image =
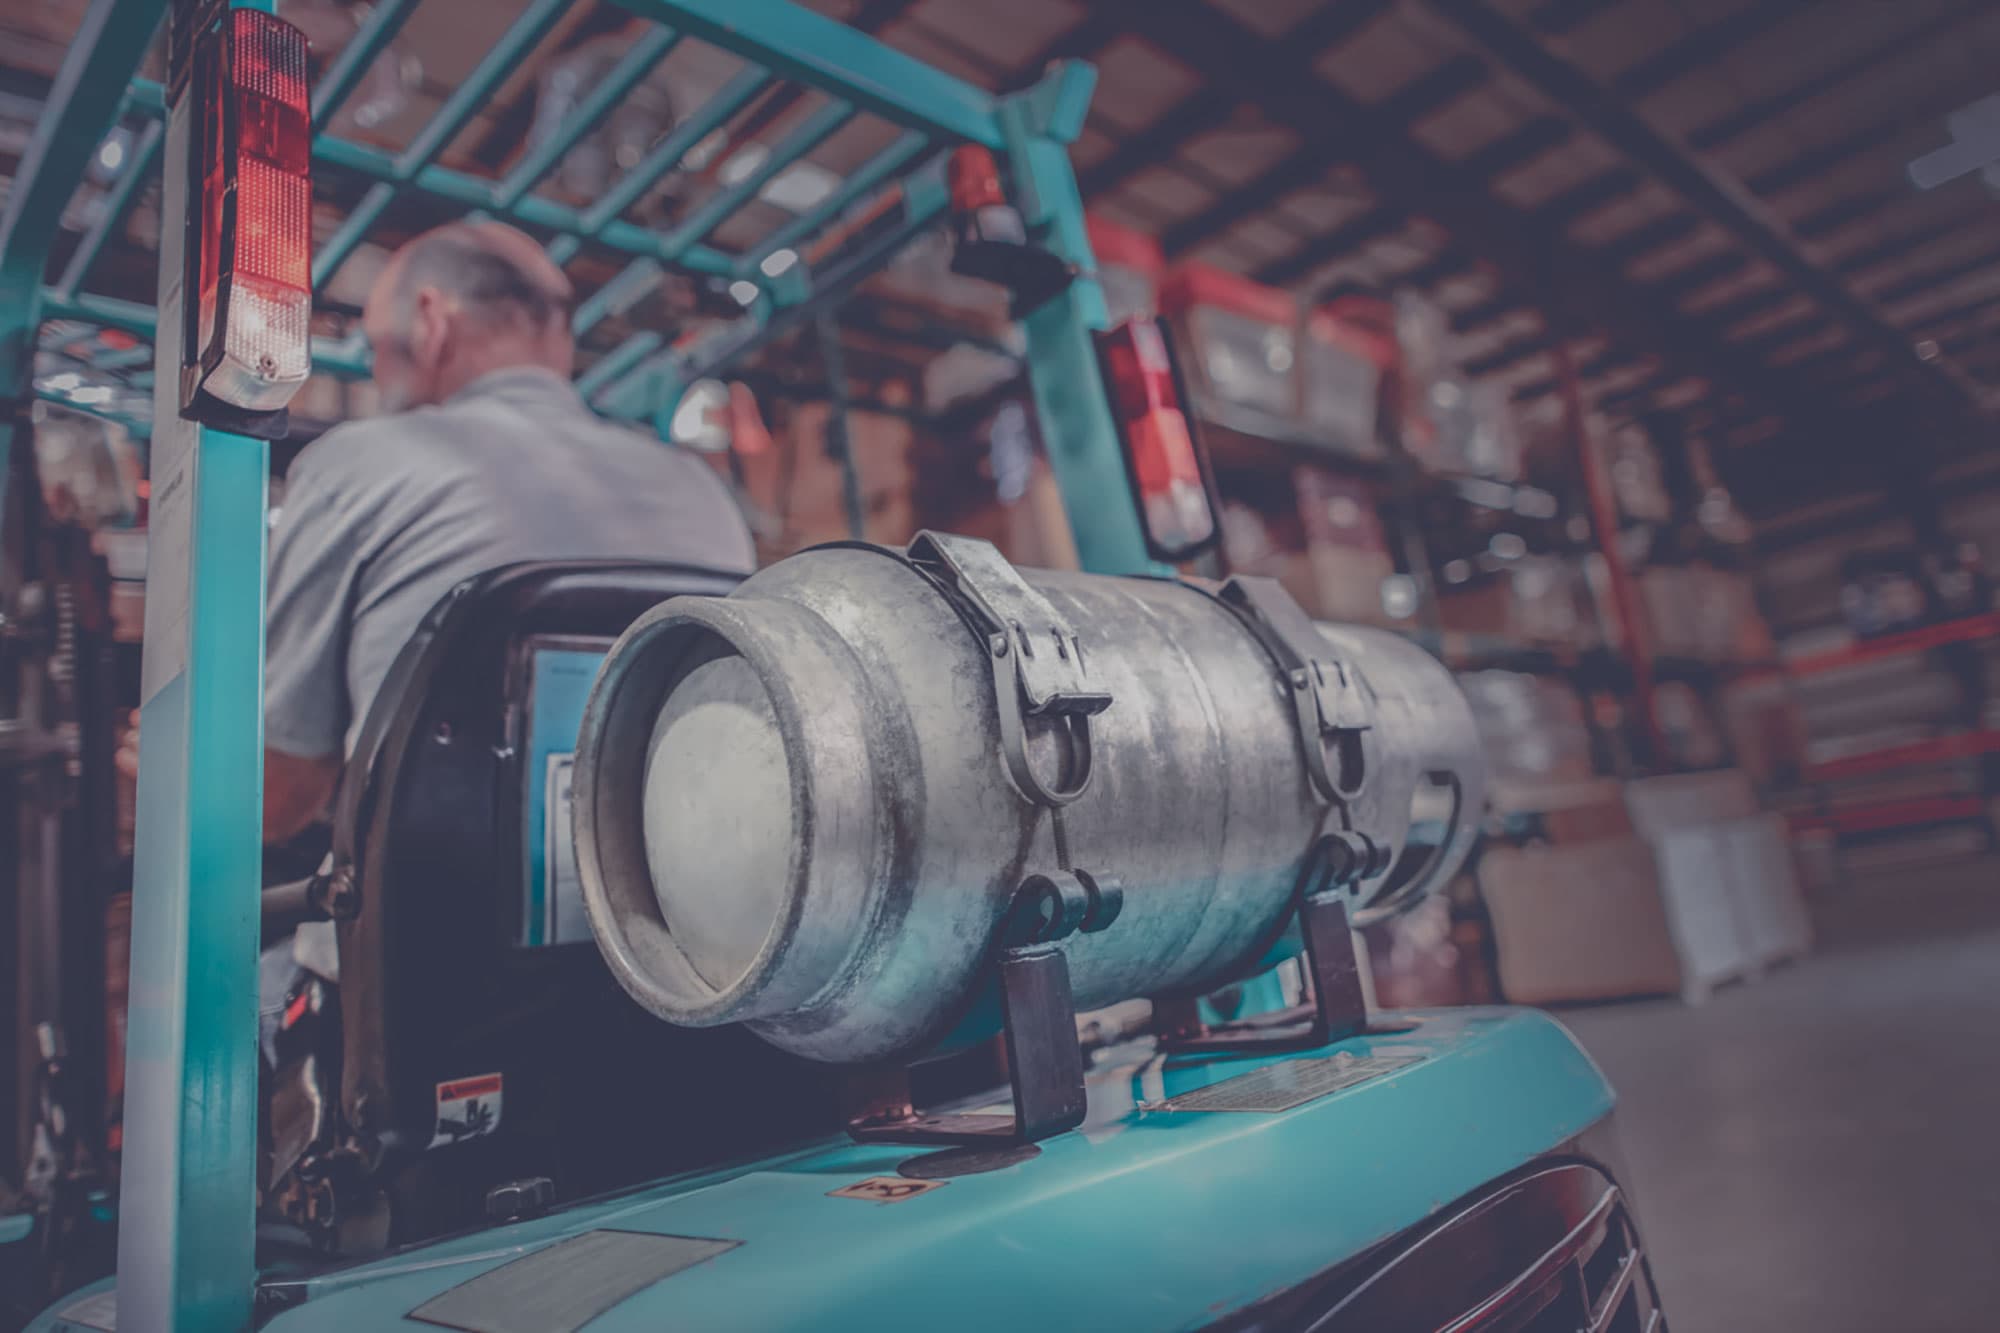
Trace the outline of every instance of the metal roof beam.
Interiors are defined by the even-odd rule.
[[[1926,332],[1960,319],[1977,316],[2000,307],[2000,293],[1974,299],[1931,313],[1912,324],[1912,332]]]
[[[1768,196],[1796,187],[1848,162],[1859,155],[1890,142],[1904,131],[1900,121],[1885,121],[1877,123],[1837,141],[1792,155],[1774,167],[1746,178],[1745,184],[1755,195]]]
[[[1378,111],[1400,121],[1414,122],[1439,110],[1482,85],[1487,79],[1487,63],[1473,55],[1460,53],[1413,79],[1389,94],[1377,104]]]
[[[1239,99],[1209,83],[1117,148],[1101,162],[1079,174],[1080,189],[1086,197],[1110,191],[1135,174],[1167,161],[1188,139],[1227,120]],[[1345,0],[1339,4],[1324,6],[1299,24],[1286,39],[1318,54],[1342,44],[1393,7],[1394,0]],[[1151,23],[1141,20],[1131,4],[1106,3],[1092,7],[1092,16],[1150,38]],[[1206,70],[1207,60],[1192,60],[1154,40],[1153,45],[1196,71]]]
[[[1900,232],[1879,243],[1835,259],[1830,267],[1843,274],[1857,274],[1878,266],[1896,261],[1924,246],[1961,233],[1964,229],[1981,225],[1983,218],[1972,216],[1955,218],[1939,223],[1933,223]]]
[[[1617,0],[1546,0],[1531,13],[1529,21],[1538,31],[1553,35],[1561,35],[1573,31],[1614,4]]]
[[[1265,173],[1230,192],[1209,207],[1168,227],[1160,238],[1163,249],[1171,258],[1247,219],[1267,211],[1283,197],[1318,180],[1347,155],[1347,148],[1335,136],[1312,141],[1288,155]]]
[[[1936,364],[1919,361],[1906,338],[1871,305],[1805,255],[1782,223],[1725,177],[1716,174],[1654,128],[1621,99],[1551,52],[1533,35],[1481,0],[1429,0],[1431,7],[1447,17],[1557,104],[1570,109],[1589,127],[1682,196],[1741,243],[1786,274],[1811,300],[1838,314],[1889,355],[1914,380],[1928,381],[1926,391],[1952,410],[1970,409],[1976,401],[1971,388]],[[1726,31],[1731,41],[1748,20],[1743,17],[1781,9],[1796,13],[1796,5],[1767,2],[1703,31],[1709,36]],[[1626,96],[1632,96],[1629,74],[1620,84]]]
[[[1719,21],[1688,34],[1632,66],[1611,81],[1613,90],[1629,102],[1637,102],[1691,73],[1803,11],[1798,0],[1762,0]]]
[[[1237,188],[1209,208],[1169,228],[1161,239],[1167,255],[1176,255],[1271,207],[1278,199],[1316,180],[1348,156],[1348,146],[1335,135],[1309,140],[1258,177]],[[1484,62],[1470,55],[1459,55],[1410,82],[1378,103],[1378,110],[1400,121],[1414,121],[1481,85],[1487,76]]]
[[[1103,9],[1091,9],[1082,20],[1053,39],[1009,74],[1002,86],[1009,90],[1025,90],[1041,78],[1050,64],[1061,59],[1092,59],[1127,30],[1114,13]],[[875,0],[876,3],[894,3],[899,9],[908,8],[916,0]]]
[[[1828,322],[1824,313],[1817,310],[1804,310],[1786,318],[1777,324],[1748,337],[1730,341],[1727,345],[1744,353],[1761,357],[1783,346],[1823,330]],[[1843,346],[1851,354],[1859,349],[1851,342]]]
[[[1543,116],[1530,120],[1458,161],[1459,168],[1481,178],[1490,180],[1568,142],[1574,136],[1574,125],[1565,119],[1552,116]]]
[[[1694,293],[1711,284],[1736,275],[1750,264],[1749,256],[1735,250],[1725,250],[1699,259],[1684,268],[1677,269],[1655,284],[1658,289],[1669,294],[1678,300]]]
[[[1373,241],[1394,233],[1406,224],[1409,215],[1398,207],[1379,207],[1342,223],[1310,241],[1291,254],[1266,265],[1255,274],[1260,281],[1281,285],[1289,284],[1324,265]]]
[[[1655,371],[1639,382],[1600,399],[1599,408],[1608,412],[1618,411],[1641,404],[1653,395],[1681,381],[1685,377],[1670,368],[1663,368]]]
[[[1988,249],[1972,256],[1922,271],[1880,289],[1876,294],[1876,299],[1885,304],[1895,303],[1926,292],[2000,263],[2000,250]]]
[[[1594,378],[1643,359],[1643,354],[1613,343],[1607,345],[1592,357],[1578,365],[1579,374],[1586,378]]]
[[[1982,65],[1973,78],[1950,85],[1939,85],[1936,95],[1885,120],[1879,121],[1838,141],[1801,153],[1758,175],[1746,179],[1746,186],[1756,194],[1767,195],[1787,190],[1846,163],[1864,153],[1893,144],[1913,127],[1940,121],[1966,104],[1991,92],[1991,76]],[[1907,185],[1894,197],[1909,198]]]
[[[1498,372],[1546,351],[1555,344],[1557,338],[1545,329],[1503,345],[1492,352],[1463,362],[1460,368],[1468,377],[1479,378]]]
[[[1080,171],[1079,186],[1086,197],[1111,192],[1136,174],[1166,162],[1184,142],[1226,121],[1235,108],[1235,99],[1211,86],[1205,86],[1136,134],[1128,137],[1101,161]]]
[[[1984,344],[1991,344],[1991,330],[1974,327],[1955,335],[1938,340],[1941,352],[1946,355],[1962,356],[1979,348]]]
[[[1877,189],[1846,197],[1800,218],[1793,226],[1794,234],[1806,239],[1815,239],[1867,218],[1911,197],[1907,189]]]
[[[1401,275],[1397,280],[1398,284],[1429,290],[1443,282],[1476,269],[1478,265],[1476,259],[1456,247],[1447,247],[1442,253]]]
[[[1598,209],[1630,193],[1641,185],[1645,178],[1630,166],[1615,166],[1595,175],[1587,177],[1562,190],[1531,211],[1539,225],[1560,229]]]
[[[1438,221],[1466,247],[1528,290],[1541,293],[1561,324],[1601,329],[1632,345],[1678,359],[1703,377],[1780,408],[1788,419],[1835,438],[1852,434],[1853,422],[1825,401],[1825,395],[1780,370],[1752,366],[1659,296],[1631,282],[1598,254],[1549,233],[1416,141],[1407,130],[1318,77],[1313,51],[1294,40],[1262,38],[1239,21],[1202,4],[1150,5],[1133,0],[1106,0],[1143,23],[1150,39],[1193,67],[1204,68],[1215,86],[1256,105],[1305,136],[1340,135],[1350,144],[1352,159],[1383,197],[1404,201]]]
[[[1621,267],[1654,251],[1692,236],[1701,226],[1701,217],[1692,213],[1672,213],[1650,220],[1608,242],[1598,251],[1612,264]]]
[[[1455,333],[1466,334],[1504,318],[1523,308],[1523,303],[1518,295],[1504,288],[1477,304],[1449,314],[1452,327]]]
[[[1756,288],[1701,313],[1701,317],[1724,329],[1794,298],[1797,293],[1785,284]],[[1814,317],[1822,317],[1822,312],[1816,309],[1806,312]]]
[[[1948,33],[1949,29],[1989,10],[1992,0],[1965,0],[1881,45],[1871,45],[1855,58],[1780,92],[1750,100],[1734,112],[1689,133],[1688,142],[1695,150],[1708,151],[1727,145],[1785,113],[1881,67]]]

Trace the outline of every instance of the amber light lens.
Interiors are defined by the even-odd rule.
[[[305,36],[295,27],[261,11],[238,9],[229,12],[216,96],[226,102],[227,121],[211,120],[205,166],[199,333],[209,369],[202,385],[213,397],[246,410],[269,411],[282,407],[310,372],[311,260],[310,114]],[[218,335],[217,318],[227,320]]]

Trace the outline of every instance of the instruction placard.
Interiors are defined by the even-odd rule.
[[[499,1072],[436,1084],[436,1128],[429,1148],[445,1146],[492,1134],[500,1128],[503,1104],[503,1077]]]

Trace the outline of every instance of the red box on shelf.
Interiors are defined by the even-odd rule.
[[[1382,389],[1394,364],[1394,341],[1349,308],[1305,311],[1293,295],[1209,265],[1191,263],[1176,267],[1160,289],[1160,311],[1175,322],[1188,371],[1204,391],[1220,404],[1256,412],[1306,432],[1342,452],[1359,457],[1380,456],[1376,425]]]
[[[1157,312],[1159,286],[1166,269],[1165,255],[1157,239],[1142,231],[1107,220],[1096,213],[1086,214],[1087,235],[1097,264],[1099,281],[1105,296],[1112,325],[1131,317],[1152,315]]]

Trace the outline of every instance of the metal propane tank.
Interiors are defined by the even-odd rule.
[[[656,1015],[688,1027],[743,1022],[778,1047],[821,1061],[860,1063],[923,1052],[964,1023],[1025,881],[1056,874],[1084,890],[1064,946],[1077,1006],[1204,990],[1243,975],[1268,956],[1305,891],[1337,887],[1358,922],[1385,915],[1445,882],[1469,850],[1483,796],[1483,764],[1469,710],[1448,672],[1420,648],[1381,630],[1314,625],[1271,580],[1222,583],[1015,570],[987,542],[922,533],[905,552],[852,544],[807,550],[759,572],[726,598],[675,598],[639,619],[608,654],[582,724],[576,773],[576,845],[585,898],[597,941],[620,984]]]

